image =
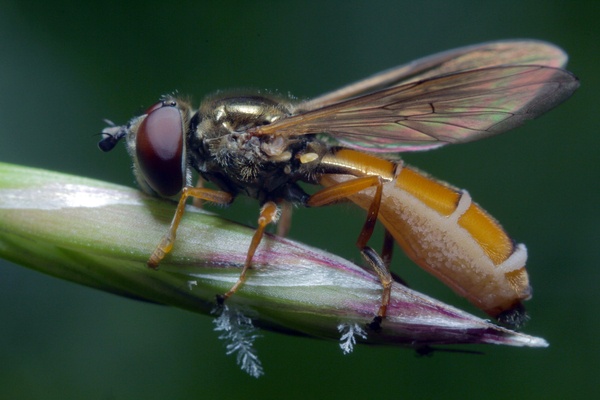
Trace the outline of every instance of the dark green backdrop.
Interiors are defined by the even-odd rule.
[[[405,157],[411,163],[470,192],[474,199],[500,220],[517,241],[527,243],[534,298],[527,304],[532,317],[524,332],[548,339],[549,349],[469,346],[487,353],[482,356],[445,353],[419,359],[410,351],[394,348],[358,347],[353,354],[344,357],[336,343],[283,336],[266,332],[256,344],[267,375],[258,380],[246,376],[225,353],[210,318],[174,309],[139,303],[68,283],[0,260],[0,398],[87,398],[110,399],[141,398],[357,398],[591,398],[598,395],[599,331],[600,194],[598,76],[599,3],[588,1],[501,2],[463,1],[368,3],[350,1],[205,3],[128,1],[115,6],[106,1],[63,1],[32,3],[3,1],[0,5],[0,160],[134,185],[124,148],[103,155],[96,147],[97,137],[90,136],[104,128],[103,117],[122,123],[155,101],[159,95],[173,90],[192,95],[197,105],[203,95],[224,88],[268,88],[302,97],[310,97],[389,67],[436,52],[468,44],[508,38],[536,38],[556,43],[570,53],[569,69],[581,78],[581,88],[566,104],[518,130],[483,141]],[[296,212],[291,237],[358,261],[358,254],[353,243],[363,222],[361,211],[345,206]],[[393,267],[418,290],[477,314],[475,309],[399,255]],[[253,225],[257,217],[256,204],[242,199],[233,209],[220,211],[225,217]]]

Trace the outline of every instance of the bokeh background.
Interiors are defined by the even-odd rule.
[[[442,353],[418,359],[412,351],[399,348],[357,347],[352,355],[344,356],[336,343],[267,333],[256,344],[267,375],[257,380],[240,371],[233,356],[227,356],[210,317],[129,300],[49,277],[0,260],[0,398],[26,399],[229,398],[359,398],[372,397],[493,399],[599,398],[600,256],[599,72],[600,2],[585,1],[484,1],[360,2],[356,1],[276,2],[215,2],[79,1],[57,0],[50,2],[0,1],[0,160],[133,185],[129,161],[122,146],[105,155],[95,147],[105,117],[121,124],[156,101],[159,95],[176,90],[193,96],[196,106],[205,94],[228,88],[270,89],[309,98],[379,71],[436,52],[485,41],[514,38],[537,38],[562,46],[570,54],[569,68],[583,83],[572,99],[547,115],[512,132],[482,141],[404,157],[410,163],[471,192],[472,197],[498,219],[517,241],[527,243],[534,298],[527,303],[532,319],[523,331],[549,340],[549,349],[470,346],[461,348],[482,351],[485,355]],[[359,261],[354,244],[365,214],[347,205],[317,210],[298,210],[290,237]],[[420,291],[474,313],[482,314],[396,252],[393,269]],[[250,225],[256,224],[257,204],[241,198],[231,209],[218,211],[226,217]]]

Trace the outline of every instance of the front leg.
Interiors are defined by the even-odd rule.
[[[149,259],[147,264],[149,268],[157,269],[159,263],[167,253],[171,251],[176,235],[176,231],[179,225],[184,212],[187,199],[191,196],[192,197],[220,204],[230,204],[234,198],[230,193],[204,188],[187,186],[182,189],[182,194],[175,214],[169,229],[167,233],[163,237]]]

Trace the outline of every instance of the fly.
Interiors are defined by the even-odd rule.
[[[179,196],[178,207],[169,229],[149,258],[148,266],[155,269],[172,247],[188,197],[220,204],[230,204],[239,194],[258,199],[261,205],[257,229],[252,239],[239,279],[229,291],[216,298],[221,302],[231,296],[243,283],[266,226],[277,222],[283,209],[283,221],[289,221],[290,202],[311,208],[351,200],[369,212],[356,244],[362,255],[380,279],[383,289],[379,307],[370,326],[376,330],[385,316],[393,280],[389,267],[394,240],[411,259],[489,315],[510,326],[518,326],[527,318],[522,302],[532,296],[525,264],[527,256],[526,247],[510,238],[498,222],[472,201],[467,191],[455,188],[399,161],[390,161],[379,154],[433,149],[444,145],[474,141],[507,131],[543,114],[568,99],[580,84],[577,78],[563,68],[568,58],[562,50],[548,43],[526,40],[487,43],[443,52],[383,72],[311,100],[295,103],[289,99],[258,95],[208,97],[195,112],[187,101],[173,96],[165,96],[142,115],[131,119],[126,125],[105,127],[98,147],[109,152],[123,137],[133,161],[136,179],[144,192],[163,197]],[[367,245],[378,219],[385,227],[385,239],[381,255]],[[220,190],[191,185],[192,170],[196,170],[204,181],[213,182]],[[310,196],[299,186],[299,181],[324,187]],[[278,227],[278,233],[285,234],[289,224],[285,222]]]

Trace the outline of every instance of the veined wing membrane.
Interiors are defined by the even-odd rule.
[[[520,125],[526,120],[539,116],[565,101],[580,86],[577,78],[565,70],[539,66],[508,66],[474,70],[443,76],[390,88],[280,120],[272,124],[254,128],[255,134],[292,135],[326,133],[350,147],[375,152],[389,152],[425,150],[451,143],[469,142],[504,132]]]
[[[510,40],[484,43],[450,50],[422,58],[403,65],[392,68],[318,97],[298,104],[295,109],[301,111],[307,111],[333,104],[346,99],[389,87],[419,81],[438,76],[464,71],[506,65],[537,65],[558,68],[564,67],[568,59],[567,54],[557,46],[546,42],[534,40]]]

